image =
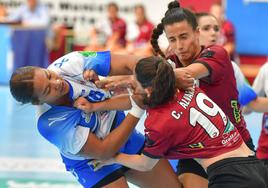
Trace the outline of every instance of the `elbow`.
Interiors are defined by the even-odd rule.
[[[139,169],[137,170],[145,172],[147,171],[151,171],[152,170],[154,166],[149,164],[145,162],[143,164],[142,162],[139,166]]]

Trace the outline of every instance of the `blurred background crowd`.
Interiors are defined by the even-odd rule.
[[[166,10],[169,0],[158,0],[154,1],[148,0],[131,0],[127,1],[119,0],[115,0],[112,2],[108,0],[97,1],[89,0],[79,0],[75,1],[67,0],[59,0],[55,1],[49,0],[0,0],[0,44],[1,48],[0,57],[0,83],[6,83],[11,73],[15,68],[28,65],[34,65],[45,67],[52,62],[61,56],[71,51],[82,50],[94,51],[109,50],[118,53],[132,54],[144,56],[152,55],[153,53],[150,43],[150,39],[154,26],[159,23]],[[268,39],[265,29],[268,25],[264,23],[265,15],[268,16],[268,1],[264,0],[180,0],[182,7],[187,8],[196,13],[201,12],[208,12],[214,15],[218,20],[220,27],[220,37],[216,44],[223,45],[230,55],[240,66],[242,70],[250,82],[252,82],[258,71],[260,65],[264,64],[267,59],[268,49],[267,45]],[[164,52],[168,48],[168,44],[163,36],[160,40],[160,46]]]

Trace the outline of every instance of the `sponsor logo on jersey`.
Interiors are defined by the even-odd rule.
[[[236,123],[239,123],[241,120],[240,109],[239,109],[237,100],[232,100],[231,102],[231,106],[233,109],[233,113]]]
[[[67,58],[61,58],[63,59],[59,62],[57,62],[53,65],[60,68],[63,64],[64,63],[69,61],[69,59]]]
[[[229,119],[228,120],[226,127],[224,131],[225,135],[227,133],[229,133],[234,130],[234,125],[231,123]]]
[[[235,142],[239,136],[240,135],[236,132],[235,132],[231,134],[227,133],[222,135],[222,137],[225,139],[222,140],[222,144],[225,145],[229,143],[231,141]]]
[[[190,148],[204,148],[204,145],[200,142],[198,143],[197,143],[189,145]]]
[[[97,56],[97,52],[90,52],[83,51],[79,52],[81,54],[85,57],[93,57],[93,58]]]

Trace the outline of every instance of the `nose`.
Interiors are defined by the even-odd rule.
[[[182,51],[183,47],[183,46],[180,40],[177,40],[176,43],[176,48],[178,51]]]
[[[60,89],[60,85],[61,83],[60,79],[56,79],[52,81],[51,82],[52,87],[56,90]]]

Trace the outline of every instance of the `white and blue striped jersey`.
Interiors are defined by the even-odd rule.
[[[97,137],[102,138],[109,134],[112,124],[116,114],[116,111],[93,112],[87,114],[75,108],[69,107],[49,105],[45,104],[38,107],[38,129],[41,135],[47,139],[51,143],[55,145],[66,158],[81,160],[85,158],[76,154],[81,150],[87,139],[89,132],[95,133]],[[83,80],[83,71],[87,69],[94,69],[99,74],[104,76],[109,73],[110,65],[110,52],[72,52],[60,58],[51,64],[47,69],[55,72],[66,80],[70,86],[69,97],[74,100],[82,96],[88,99],[89,101],[94,102],[105,100],[111,96],[109,92],[97,88],[94,83]]]

